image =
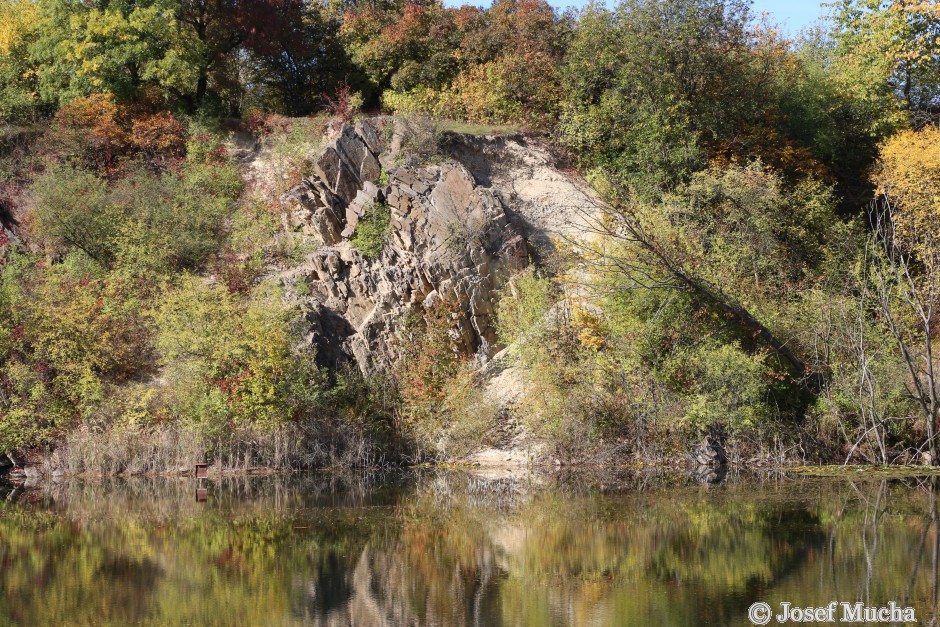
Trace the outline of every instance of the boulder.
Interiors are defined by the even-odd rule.
[[[706,436],[703,440],[693,451],[693,456],[694,460],[699,466],[706,467],[714,467],[726,465],[728,460],[724,448],[721,443],[710,436]]]

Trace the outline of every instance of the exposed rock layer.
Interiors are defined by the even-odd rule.
[[[473,138],[453,136],[446,143],[453,159],[420,166],[405,166],[399,158],[403,135],[392,119],[376,118],[339,128],[314,160],[313,172],[283,198],[290,209],[285,226],[318,246],[305,262],[283,273],[284,282],[301,308],[320,362],[328,367],[352,359],[365,373],[386,367],[400,355],[402,319],[412,310],[446,305],[454,319],[454,339],[461,348],[486,360],[496,351],[495,308],[498,291],[512,270],[524,269],[529,259],[526,235],[543,246],[577,228],[576,217],[594,206],[578,182],[552,168],[546,152],[527,145],[523,138]],[[386,206],[391,216],[381,253],[370,260],[352,245],[361,218]]]

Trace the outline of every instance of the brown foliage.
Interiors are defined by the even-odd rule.
[[[185,125],[168,112],[161,112],[151,115],[146,115],[132,121],[129,140],[131,144],[146,161],[153,165],[164,165],[173,159],[181,158],[185,153],[186,143],[188,135]]]
[[[146,113],[134,108],[116,104],[111,94],[100,93],[76,99],[61,108],[56,114],[54,127],[50,136],[52,152],[61,158],[76,161],[78,165],[99,170],[111,175],[123,172],[123,161],[139,157],[152,168],[165,169],[175,160],[183,157],[189,135],[185,125],[168,112]]]

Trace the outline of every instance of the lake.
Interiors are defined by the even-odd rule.
[[[717,484],[682,475],[600,470],[482,475],[460,470],[418,470],[398,473],[321,473],[208,479],[197,501],[195,478],[66,480],[25,489],[0,481],[0,625],[697,625],[750,625],[747,608],[756,601],[818,607],[836,601],[912,606],[921,624],[936,618],[940,548],[936,478],[881,479],[804,477],[783,473],[729,475]]]

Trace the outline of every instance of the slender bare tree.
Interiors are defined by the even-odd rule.
[[[937,415],[940,410],[940,400],[932,337],[940,296],[940,246],[931,232],[905,233],[903,237],[898,233],[895,209],[886,195],[874,203],[871,209],[872,234],[866,251],[867,279],[872,289],[881,319],[896,342],[900,357],[910,376],[908,390],[920,408],[925,422],[926,440],[921,447],[921,452],[926,452],[925,461],[931,464],[937,464]]]

